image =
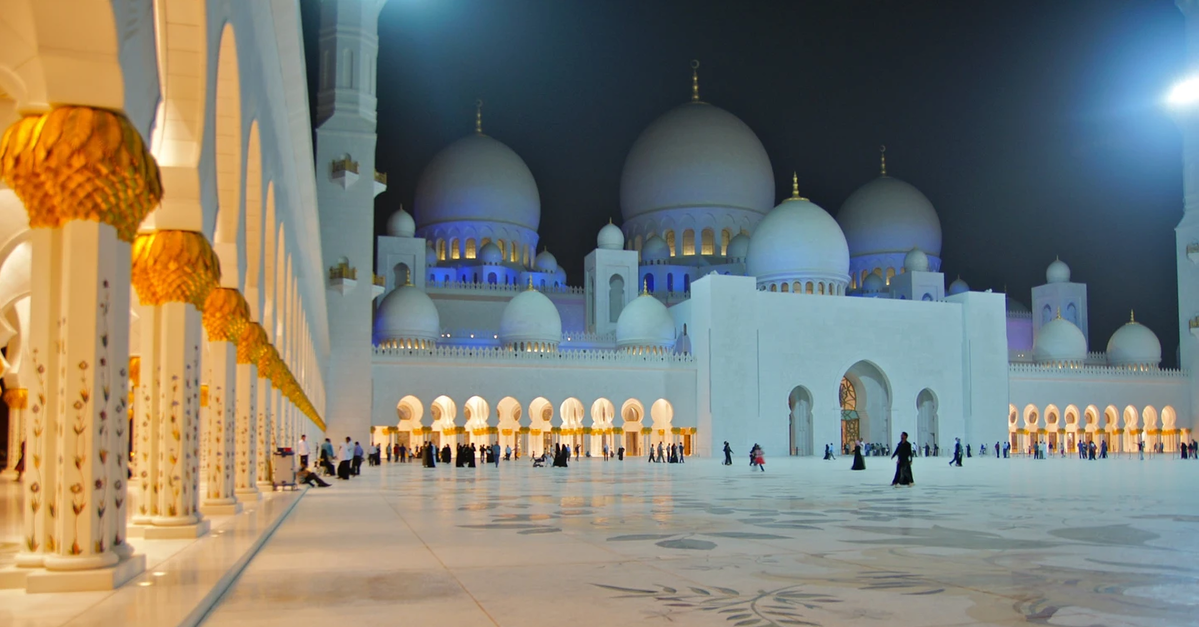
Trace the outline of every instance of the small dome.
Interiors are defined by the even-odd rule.
[[[554,303],[539,291],[529,289],[522,292],[508,302],[500,318],[499,339],[503,345],[511,347],[519,343],[531,343],[538,342],[548,344],[552,347],[556,347],[560,341],[562,333],[562,325],[560,315]]]
[[[915,187],[899,179],[884,175],[867,183],[852,193],[843,204],[837,218],[843,229],[853,256],[905,252],[916,246],[927,254],[939,256],[941,252],[942,232],[937,214],[929,199]]]
[[[429,246],[426,250],[426,265],[429,267],[434,267],[439,262],[436,251],[433,247]]]
[[[954,295],[970,291],[969,285],[959,277],[950,284],[947,293],[950,295]]]
[[[561,286],[566,286],[567,282],[567,275],[565,269],[560,266],[555,270],[554,275],[558,281]]]
[[[389,217],[386,227],[387,236],[409,238],[414,237],[415,231],[415,223],[413,217],[401,207]]]
[[[751,239],[746,233],[739,233],[730,240],[726,250],[726,257],[737,259],[743,259],[747,256]]]
[[[884,280],[879,274],[871,272],[867,276],[863,281],[861,291],[864,293],[879,293],[885,291],[886,287],[886,284]]]
[[[1064,319],[1058,317],[1042,326],[1035,337],[1033,351],[1035,360],[1039,363],[1045,364],[1062,363],[1076,363],[1080,364],[1085,360],[1087,352],[1087,344],[1086,339],[1081,330],[1074,324]]]
[[[1161,343],[1153,331],[1131,318],[1130,321],[1115,331],[1109,340],[1106,351],[1108,364],[1117,367],[1138,367],[1143,366],[1153,368],[1159,367],[1161,359]]]
[[[673,320],[665,305],[652,295],[643,294],[627,305],[620,314],[616,328],[617,348],[652,347],[670,348],[675,343],[675,332]]]
[[[906,254],[904,261],[904,269],[908,272],[928,272],[930,267],[928,256],[916,246]]]
[[[1068,265],[1059,259],[1055,259],[1047,268],[1046,273],[1046,279],[1048,283],[1060,283],[1069,282],[1071,278],[1071,271]]]
[[[495,265],[503,262],[503,253],[494,242],[487,242],[479,251],[477,257],[482,263]]]
[[[597,238],[597,247],[601,249],[612,250],[618,250],[623,249],[625,242],[624,234],[620,228],[610,222],[599,231]]]
[[[649,263],[661,261],[669,259],[670,255],[669,247],[662,238],[655,234],[649,237],[644,243],[641,252],[641,258],[643,262]]]
[[[702,102],[691,102],[670,110],[648,126],[633,144],[624,164],[620,188],[622,216],[627,220],[659,210],[686,207],[724,207],[764,214],[770,209],[774,196],[773,168],[763,145],[751,129],[737,117],[718,107]]]
[[[555,257],[548,250],[544,250],[535,256],[534,267],[537,271],[554,274],[558,269],[558,265]]]
[[[376,342],[382,342],[390,340],[422,340],[435,343],[440,334],[440,323],[438,310],[433,302],[425,292],[412,285],[405,285],[394,290],[381,301],[376,312],[374,334]]]
[[[848,282],[849,250],[838,223],[819,206],[796,195],[781,203],[760,222],[750,243],[746,258],[747,273],[758,279],[759,285],[773,281],[822,280],[843,286]]]
[[[416,218],[422,228],[435,224],[455,221],[496,222],[519,226],[536,231],[540,217],[540,199],[535,180],[524,161],[506,145],[484,134],[476,133],[459,139],[438,153],[423,171],[417,185],[414,205]]]

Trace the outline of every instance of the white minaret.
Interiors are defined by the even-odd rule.
[[[326,268],[328,313],[331,348],[329,362],[324,364],[327,396],[325,417],[328,435],[336,442],[348,436],[365,443],[370,441],[372,328],[374,216],[374,197],[385,188],[385,178],[375,171],[376,129],[376,66],[378,45],[377,20],[385,0],[322,0],[319,36],[317,118],[315,170],[323,256]]]
[[[1056,318],[1060,312],[1061,317],[1077,326],[1089,340],[1089,328],[1087,304],[1087,284],[1072,281],[1070,267],[1058,257],[1048,265],[1046,272],[1046,283],[1032,288],[1032,304],[1034,331],[1034,339],[1041,326]]]
[[[1193,429],[1196,425],[1195,408],[1199,407],[1199,326],[1199,102],[1193,101],[1176,106],[1176,120],[1182,132],[1183,152],[1184,215],[1176,228],[1176,256],[1179,314],[1179,366],[1191,372],[1191,415],[1179,421]],[[1188,71],[1193,82],[1199,69],[1199,0],[1175,0],[1185,17],[1187,40],[1187,59]]]
[[[597,248],[585,257],[585,287],[587,307],[586,316],[586,328],[589,333],[606,334],[615,333],[617,320],[625,305],[637,297],[638,264],[639,252],[624,249],[624,236],[622,230],[610,222],[600,230],[597,239]]]

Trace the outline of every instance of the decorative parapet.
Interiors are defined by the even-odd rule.
[[[1199,338],[1199,315],[1189,320],[1189,330],[1192,335]]]
[[[519,292],[527,289],[527,285],[509,285],[452,281],[429,281],[426,285],[426,292],[433,293],[440,291],[450,291],[454,290],[469,291],[514,292]],[[545,294],[585,294],[584,287],[560,286],[546,286],[542,287],[534,284],[533,288]]]
[[[1036,365],[1033,351],[1009,351],[1009,364],[1021,364]],[[1083,365],[1089,367],[1093,366],[1100,367],[1106,366],[1107,362],[1106,353],[1098,351],[1087,352]],[[1054,366],[1052,368],[1056,369],[1058,367]]]
[[[498,329],[442,329],[438,341],[444,345],[466,345],[480,347],[499,346]],[[558,350],[614,350],[616,345],[616,338],[614,333],[603,334],[587,333],[580,331],[567,331],[562,334]]]
[[[1090,377],[1185,380],[1189,377],[1188,371],[1176,369],[1150,369],[1142,370],[1127,368],[1093,365],[1071,366],[1053,366],[1025,363],[1009,363],[1009,376],[1051,376]]]
[[[1009,319],[1017,319],[1032,320],[1032,312],[1008,311],[1005,316]]]
[[[372,283],[371,287],[372,293],[372,299],[377,298],[385,292],[386,288],[386,278],[379,275],[372,274]]]
[[[427,350],[394,348],[375,345],[372,352],[375,358],[386,362],[415,361],[426,361],[537,365],[554,367],[574,364],[592,366],[668,368],[694,368],[695,358],[693,354],[637,354],[613,350],[584,350],[532,353],[496,348],[442,347]]]
[[[347,155],[341,159],[335,160],[330,164],[330,177],[332,181],[340,185],[345,189],[352,185],[358,180],[359,174],[359,163],[353,160]]]
[[[329,268],[329,289],[337,292],[343,295],[350,291],[357,285],[356,268],[349,265],[348,261],[342,261],[338,264]]]
[[[373,176],[374,192],[374,196],[377,196],[387,189],[387,174],[375,171]]]
[[[372,274],[372,281],[373,285],[378,286],[384,286],[385,288],[386,282],[386,277],[376,274]]]

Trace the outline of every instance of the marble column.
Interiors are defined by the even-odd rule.
[[[17,474],[16,465],[21,456],[21,445],[24,440],[23,416],[28,404],[28,390],[24,388],[12,388],[4,391],[3,400],[7,405],[9,410],[9,417],[8,450],[7,465],[3,473],[4,478],[16,478]]]
[[[24,533],[18,565],[47,569],[27,577],[27,589],[112,589],[144,569],[144,556],[134,556],[125,541],[128,351],[131,242],[140,223],[162,198],[157,167],[135,128],[119,113],[84,107],[62,106],[42,115],[26,117],[8,129],[0,142],[0,177],[14,191],[28,212],[32,249],[29,355],[32,368],[26,424],[27,473],[24,482]]]
[[[231,515],[242,510],[235,493],[237,424],[236,413],[237,342],[247,323],[250,311],[244,297],[234,288],[217,288],[209,294],[205,307],[203,323],[208,335],[208,357],[204,365],[206,383],[208,387],[208,407],[203,429],[204,445],[207,451],[205,470],[205,493],[200,505],[201,511],[207,514]]]
[[[155,408],[161,377],[155,345],[158,320],[158,308],[138,304],[137,309],[142,331],[139,361],[139,379],[134,392],[132,415],[132,450],[130,458],[133,473],[130,480],[131,496],[134,505],[130,522],[136,525],[148,525],[157,513],[157,502],[154,492],[154,483],[158,473],[157,469],[159,457],[157,434],[159,430]]]
[[[257,361],[267,346],[265,334],[258,323],[248,323],[238,340],[236,363],[236,461],[235,490],[238,500],[243,502],[258,500],[261,496],[257,486],[258,468],[257,454],[258,384]]]
[[[146,531],[146,538],[178,538],[197,537],[207,532],[208,524],[199,511],[201,312],[209,294],[220,280],[219,262],[206,237],[200,232],[181,230],[159,230],[140,234],[133,245],[131,277],[144,313],[153,323],[142,328],[143,356],[152,355],[154,388],[147,406],[151,425],[143,434],[157,451],[155,469],[145,472],[150,485],[149,517],[139,520],[152,525]]]
[[[275,433],[273,427],[272,388],[269,377],[269,369],[260,362],[257,369],[257,395],[256,448],[258,452],[256,477],[259,488],[268,491],[272,490],[271,456],[274,450]]]

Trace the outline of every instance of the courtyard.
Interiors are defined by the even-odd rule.
[[[948,468],[946,457],[915,460],[916,487],[890,488],[893,464],[884,458],[867,458],[867,471],[849,471],[850,459],[770,458],[759,473],[739,453],[730,467],[713,460],[691,460],[682,465],[586,459],[566,469],[532,468],[527,460],[473,469],[393,464],[364,469],[361,478],[308,492],[204,621],[209,626],[356,624],[524,625],[560,621],[574,625],[667,624],[742,626],[879,624],[902,625],[1193,625],[1199,605],[1199,569],[1195,565],[1199,511],[1191,487],[1199,463],[1172,459],[1051,460],[968,458],[962,468]]]

